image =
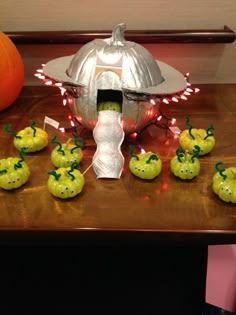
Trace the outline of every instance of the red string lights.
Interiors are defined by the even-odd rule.
[[[129,100],[144,102],[150,102],[151,106],[159,105],[163,104],[177,103],[182,100],[186,101],[191,95],[199,92],[201,90],[198,88],[192,88],[191,84],[189,81],[189,73],[185,74],[186,84],[186,88],[182,91],[178,93],[174,94],[166,95],[152,95],[127,91],[124,91],[124,96]],[[36,69],[35,77],[43,81],[45,85],[59,88],[62,96],[62,102],[64,106],[69,105],[73,102],[73,98],[78,98],[81,93],[81,87],[71,84],[65,82],[61,82],[52,79],[48,77],[43,73],[43,69]],[[178,138],[180,131],[176,124],[176,118],[170,118],[165,115],[159,109],[159,114],[155,116],[151,123],[138,132],[132,134],[129,136],[133,139],[145,129],[152,125],[169,130],[172,132],[174,139]],[[62,132],[70,132],[75,135],[77,126],[81,126],[81,122],[78,117],[69,116],[70,126],[69,128],[58,128]]]

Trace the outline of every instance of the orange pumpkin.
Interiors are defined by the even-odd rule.
[[[15,101],[19,94],[23,86],[24,80],[24,67],[22,59],[20,54],[16,47],[7,35],[0,31],[0,72],[1,76],[0,93],[0,111],[8,107]]]

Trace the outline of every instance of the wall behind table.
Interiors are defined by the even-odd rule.
[[[116,24],[124,22],[129,30],[138,30],[199,29],[223,29],[223,25],[227,25],[236,32],[236,0],[230,0],[155,0],[122,0],[118,1],[110,0],[65,1],[43,0],[35,2],[28,0],[17,1],[7,0],[0,0],[0,29],[7,32],[12,31],[87,30],[111,30]],[[192,83],[236,83],[236,42],[229,44],[148,44],[144,45],[156,58],[170,64],[184,73],[190,72],[190,79]],[[77,45],[31,45],[22,45],[17,47],[23,58],[26,70],[25,85],[37,85],[42,83],[33,76],[36,69],[42,64],[51,59],[65,55],[73,54],[81,47]]]

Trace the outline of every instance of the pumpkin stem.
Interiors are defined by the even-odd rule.
[[[192,128],[193,128],[191,124],[189,122],[190,120],[188,116],[184,117],[186,118],[186,126],[189,127],[189,133],[190,137],[194,140],[195,138],[192,133]]]
[[[220,170],[219,165],[223,165],[223,162],[219,162],[215,164],[215,168],[217,172],[218,171],[221,177],[225,180],[227,177],[228,176],[222,173],[225,171],[225,168],[221,168]]]
[[[194,163],[194,159],[198,157],[201,149],[200,148],[198,145],[195,145],[193,149],[193,156],[191,158],[192,163]]]
[[[75,162],[74,161],[71,165],[71,167],[69,171],[68,172],[68,173],[71,177],[72,182],[75,178],[75,176],[71,173],[73,172],[75,167],[80,168],[80,167],[79,163]]]
[[[130,151],[130,156],[136,158],[136,160],[139,160],[139,157],[138,156],[134,154],[135,149],[133,145],[129,145]]]
[[[30,126],[33,130],[33,137],[37,136],[36,135],[36,131],[37,131],[35,127],[34,127],[36,123],[36,121],[35,120],[31,120],[31,122]]]
[[[0,170],[0,175],[2,175],[6,173],[7,173],[7,169],[2,169],[4,170]]]
[[[49,171],[48,174],[49,175],[50,175],[54,176],[56,181],[58,181],[59,177],[60,179],[61,174],[56,173],[56,172],[54,169],[53,171]]]
[[[151,160],[159,160],[158,156],[155,154],[151,154],[146,162],[148,164],[149,164]]]
[[[124,32],[126,28],[126,25],[123,23],[122,23],[115,26],[112,32],[111,44],[115,46],[124,46],[125,43]]]
[[[215,129],[213,125],[210,125],[207,129],[206,131],[207,135],[205,136],[203,140],[206,140],[208,137],[213,136],[214,136],[212,132],[210,131]]]
[[[176,151],[176,156],[177,154],[178,161],[182,163],[182,159],[184,156],[184,152],[182,148],[178,148]]]
[[[16,131],[12,130],[10,130],[11,124],[6,124],[5,126],[4,124],[4,129],[5,131],[13,134],[15,138],[20,139],[22,139],[22,137],[17,135]]]
[[[63,149],[62,150],[62,146],[60,142],[56,141],[56,136],[54,136],[54,137],[51,141],[52,144],[56,144],[60,147],[57,149],[57,151],[62,153],[62,155],[65,155],[65,153]]]
[[[19,157],[22,159],[18,160],[18,161],[14,166],[15,171],[17,168],[22,168],[22,164],[21,163],[25,160],[24,156],[26,148],[22,147],[24,148],[21,148],[19,152]]]
[[[76,139],[75,137],[74,143],[75,145],[76,146],[71,149],[71,153],[73,154],[74,150],[79,149],[77,148],[81,148],[80,144],[77,143],[79,142],[83,144],[84,140],[82,138],[78,137]]]

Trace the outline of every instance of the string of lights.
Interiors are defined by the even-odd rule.
[[[123,93],[124,97],[130,101],[150,103],[152,106],[159,105],[159,109],[158,113],[153,117],[152,121],[139,131],[132,134],[131,136],[134,138],[142,133],[146,129],[152,125],[163,129],[170,130],[175,138],[179,136],[180,131],[176,124],[176,119],[167,117],[161,110],[161,103],[168,104],[172,102],[177,103],[182,100],[186,101],[191,95],[199,92],[201,90],[198,88],[192,88],[191,84],[189,81],[189,73],[185,74],[186,84],[186,88],[181,92],[172,94],[154,95],[124,90]],[[35,77],[43,81],[45,85],[59,88],[63,98],[62,102],[64,106],[69,105],[73,102],[73,99],[78,98],[83,92],[83,87],[78,85],[65,82],[61,82],[50,78],[43,73],[43,68],[36,70]],[[59,128],[61,132],[66,132],[71,134],[76,137],[80,135],[84,128],[77,116],[70,115],[68,118],[70,123],[70,126],[66,128]]]

